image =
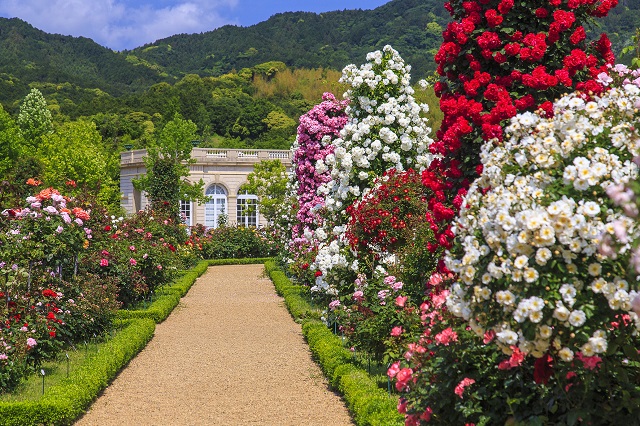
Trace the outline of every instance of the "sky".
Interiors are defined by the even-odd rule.
[[[317,13],[345,9],[373,9],[391,0],[321,0],[317,1],[295,0],[96,0],[0,0],[0,17],[9,18],[17,17],[37,28],[49,33],[87,37],[104,46],[118,51],[138,47],[175,34],[206,32],[227,24],[246,26],[250,26],[268,19],[272,15],[283,12],[304,11]]]

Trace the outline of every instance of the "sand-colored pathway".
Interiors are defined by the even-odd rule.
[[[301,333],[301,327],[293,321],[269,279],[263,277],[263,265],[212,266],[195,284],[168,319],[157,326],[154,338],[148,345],[119,375],[76,424],[81,425],[279,425],[310,425],[314,426],[351,425],[350,417],[341,399],[329,390],[319,368],[313,361]]]

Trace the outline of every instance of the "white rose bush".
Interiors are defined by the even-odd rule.
[[[367,63],[359,67],[352,65],[345,67],[341,81],[349,87],[344,97],[350,101],[346,109],[348,120],[337,139],[333,141],[334,151],[323,160],[332,179],[319,187],[318,193],[324,196],[327,213],[323,231],[316,231],[316,236],[321,242],[314,265],[318,276],[313,290],[337,297],[341,294],[339,285],[347,286],[346,292],[350,292],[359,267],[357,256],[350,252],[345,234],[348,221],[347,208],[373,188],[375,180],[389,170],[403,171],[412,168],[419,170],[427,166],[432,159],[427,147],[433,142],[429,135],[431,130],[423,114],[429,110],[427,105],[417,103],[413,97],[414,91],[410,84],[410,67],[391,46],[385,46],[383,50],[367,54]]]
[[[609,90],[598,98],[576,93],[555,101],[553,118],[545,118],[533,113],[520,114],[511,120],[504,144],[497,146],[486,144],[481,156],[484,168],[481,176],[471,187],[454,227],[457,238],[457,246],[446,258],[448,267],[460,277],[452,286],[447,305],[452,313],[465,319],[481,336],[488,332],[495,336],[494,342],[508,354],[515,346],[524,354],[539,358],[549,354],[554,361],[570,363],[579,353],[581,357],[605,356],[609,346],[623,334],[635,334],[640,327],[640,320],[630,304],[637,294],[637,283],[628,281],[623,263],[625,251],[621,250],[618,260],[604,258],[597,249],[603,234],[615,234],[618,224],[629,224],[629,220],[607,195],[607,189],[628,183],[638,178],[638,167],[632,160],[638,153],[640,138],[637,129],[640,79],[635,72],[628,75],[635,80]],[[603,83],[608,84],[612,78],[602,75]]]

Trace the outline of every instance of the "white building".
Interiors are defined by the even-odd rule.
[[[291,166],[291,152],[287,150],[254,150],[194,148],[191,154],[196,163],[190,165],[191,174],[189,179],[193,182],[204,180],[205,194],[211,197],[210,201],[202,205],[192,202],[181,202],[180,208],[186,219],[187,225],[203,224],[208,227],[217,227],[221,216],[225,215],[228,219],[228,223],[246,226],[263,226],[267,223],[260,215],[258,209],[248,207],[257,205],[257,196],[240,191],[241,186],[246,183],[248,174],[252,172],[254,164],[267,159],[279,159],[289,170]],[[120,153],[120,179],[121,205],[129,214],[146,208],[148,201],[146,195],[133,187],[132,179],[147,173],[143,159],[147,154],[146,150],[133,150]]]

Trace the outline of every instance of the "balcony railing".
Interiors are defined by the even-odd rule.
[[[285,163],[289,164],[291,160],[291,151],[287,150],[267,150],[257,149],[253,150],[245,149],[202,148],[193,148],[191,154],[191,158],[196,160],[196,164],[200,163],[237,162],[255,163],[263,160],[272,159],[279,159]],[[139,164],[143,164],[143,160],[147,155],[147,150],[132,150],[120,153],[121,166]]]

